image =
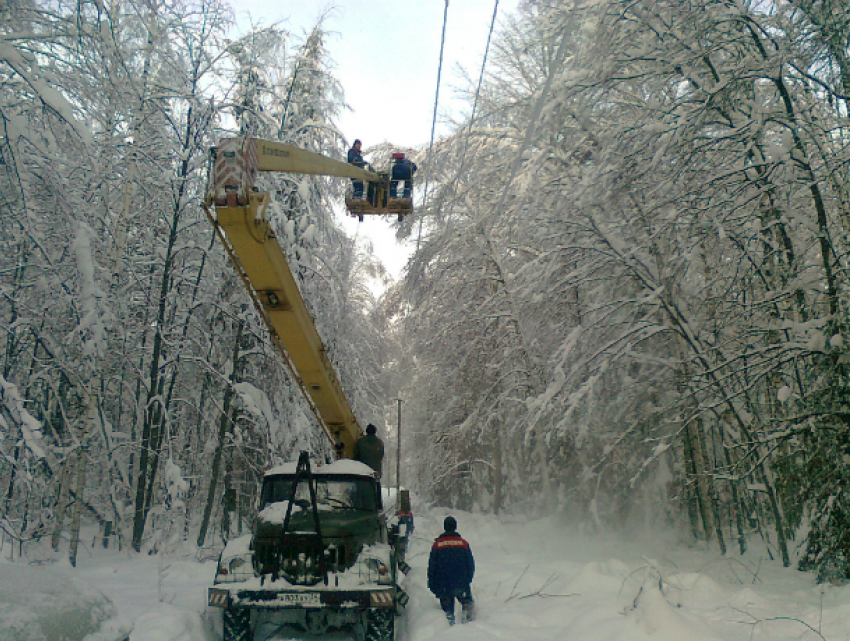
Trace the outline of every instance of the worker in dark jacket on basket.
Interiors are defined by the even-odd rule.
[[[390,198],[397,198],[398,194],[398,183],[403,180],[403,198],[410,198],[411,196],[413,175],[418,169],[417,165],[410,160],[406,158],[404,153],[392,153],[393,162],[391,170],[390,193]]]
[[[382,475],[382,463],[384,456],[384,443],[376,436],[377,428],[372,424],[368,424],[366,430],[366,435],[361,437],[355,442],[353,456],[354,460],[359,461],[369,466],[377,473],[378,483],[378,499],[379,507],[382,507],[382,492],[380,479]]]
[[[457,520],[449,515],[444,521],[444,531],[434,542],[430,553],[428,571],[428,587],[440,601],[441,607],[446,614],[450,625],[455,624],[454,607],[455,598],[460,602],[462,609],[462,622],[472,621],[474,617],[474,601],[470,590],[475,568],[473,556],[468,542],[461,537],[457,531]]]
[[[362,155],[362,140],[356,139],[351,147],[348,151],[347,158],[347,162],[361,168],[365,168],[366,163],[365,162]],[[362,180],[352,179],[353,191],[353,199],[362,199],[364,184]]]

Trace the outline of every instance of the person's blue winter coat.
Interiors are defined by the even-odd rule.
[[[391,179],[396,180],[410,180],[414,172],[416,172],[417,168],[416,164],[405,158],[400,160],[392,165]]]
[[[473,578],[475,569],[474,561],[470,546],[457,532],[444,532],[434,542],[431,549],[428,568],[428,587],[437,597],[469,588]]]
[[[347,159],[348,157],[348,163],[353,164],[359,167],[363,167],[365,163],[361,152],[352,147],[348,152]]]

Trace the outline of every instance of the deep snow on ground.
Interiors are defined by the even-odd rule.
[[[77,640],[98,630],[102,622],[115,616],[114,608],[105,595],[74,577],[69,572],[53,567],[46,569],[35,565],[0,562],[0,638],[4,641],[52,641],[62,639]]]
[[[811,575],[782,567],[759,545],[742,557],[731,550],[725,558],[714,549],[690,547],[676,540],[676,534],[633,532],[628,536],[582,534],[553,518],[532,520],[452,511],[459,523],[459,531],[472,545],[477,567],[473,590],[477,605],[477,621],[450,628],[435,599],[426,589],[427,559],[431,541],[441,532],[446,509],[419,509],[408,557],[412,569],[402,584],[412,598],[405,614],[398,618],[398,641],[544,641],[768,641],[850,641],[850,586],[816,585]],[[133,641],[218,641],[220,612],[205,605],[205,593],[215,571],[215,561],[196,562],[194,553],[167,558],[101,549],[99,545],[81,552],[77,568],[53,568],[58,581],[68,574],[109,596],[117,613],[101,632],[85,641],[114,641],[128,637]],[[347,634],[318,637],[265,628],[260,630],[255,641],[288,640],[349,639]],[[42,598],[33,592],[32,601]]]
[[[780,641],[826,639],[831,641],[850,640],[850,587],[816,586],[811,575],[788,569],[759,552],[721,556],[718,552],[675,545],[673,535],[636,535],[628,541],[619,536],[581,535],[551,519],[535,520],[499,519],[483,514],[456,514],[461,534],[470,541],[478,565],[472,590],[477,602],[477,621],[449,629],[436,601],[424,587],[427,562],[428,538],[439,533],[444,510],[434,510],[419,517],[415,541],[408,560],[413,567],[407,585],[412,597],[408,617],[408,641],[425,641],[433,639],[481,640],[662,641]]]

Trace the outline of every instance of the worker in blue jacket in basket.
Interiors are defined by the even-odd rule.
[[[469,544],[457,531],[457,520],[449,515],[444,521],[444,531],[434,542],[431,549],[428,568],[428,587],[439,600],[441,607],[446,614],[450,625],[455,624],[454,607],[455,598],[462,605],[462,622],[472,621],[475,614],[471,586],[475,568],[473,556]]]
[[[402,197],[406,199],[411,198],[413,175],[418,169],[417,165],[410,160],[406,158],[404,153],[393,153],[392,158],[393,162],[391,170],[390,193],[391,198],[398,198],[398,182],[403,181],[403,188]]]

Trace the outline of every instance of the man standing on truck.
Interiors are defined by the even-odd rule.
[[[381,485],[382,467],[382,463],[384,456],[384,443],[376,436],[377,428],[371,423],[366,426],[366,435],[362,436],[355,442],[353,458],[369,466],[377,473],[378,483],[378,495],[379,507],[382,507],[382,490]]]
[[[444,521],[444,531],[434,542],[430,553],[428,569],[428,587],[440,601],[441,608],[445,612],[450,625],[455,624],[454,607],[455,598],[460,602],[462,609],[462,623],[472,621],[475,617],[471,585],[475,568],[474,561],[469,543],[458,534],[456,518],[448,515]]]

